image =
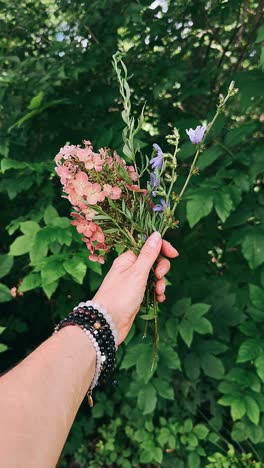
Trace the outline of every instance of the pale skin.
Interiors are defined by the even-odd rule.
[[[78,326],[67,326],[48,339],[18,365],[2,377],[0,381],[0,452],[1,466],[11,468],[54,468],[57,462],[79,407],[91,383],[95,370],[96,354],[90,340]],[[138,257],[129,250],[116,259],[93,300],[106,307],[112,316],[118,332],[120,345],[128,334],[142,301],[150,269],[157,259],[155,270],[156,281],[156,294],[158,302],[165,301],[165,276],[171,266],[168,258],[177,258],[178,252],[166,241],[162,240],[158,233],[154,233],[146,242]]]

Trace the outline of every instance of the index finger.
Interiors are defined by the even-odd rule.
[[[162,242],[161,253],[165,256],[169,258],[176,258],[178,255],[179,257],[179,252],[167,241],[166,240],[162,240]]]

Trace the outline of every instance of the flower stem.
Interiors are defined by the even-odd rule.
[[[153,371],[155,363],[156,363],[158,355],[158,345],[159,341],[158,326],[158,306],[155,290],[154,293],[153,303],[154,311],[154,353],[151,367],[151,371]]]
[[[192,163],[187,177],[178,197],[180,199],[181,199],[187,187],[191,177],[193,175],[193,171],[195,167],[195,165],[199,156],[202,152],[203,150],[202,145],[204,144],[207,137],[216,120],[220,114],[223,110],[225,105],[228,100],[233,94],[232,90],[228,90],[227,96],[224,98],[222,102],[218,105],[217,110],[213,118],[207,127],[202,143],[198,148],[196,152]],[[177,199],[176,204],[178,204],[179,200],[178,201]]]

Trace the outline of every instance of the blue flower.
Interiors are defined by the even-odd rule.
[[[153,208],[153,211],[157,212],[161,212],[165,211],[165,209],[170,207],[170,203],[166,204],[166,202],[164,198],[161,198],[160,200],[160,204],[156,204]]]
[[[199,125],[194,129],[190,128],[188,131],[186,128],[186,132],[189,137],[191,142],[194,144],[199,144],[202,142],[206,129],[206,125],[201,126]]]
[[[156,197],[157,193],[156,189],[159,187],[160,183],[160,178],[158,178],[155,172],[154,172],[150,174],[150,181],[152,188],[152,196],[155,197]]]
[[[151,164],[153,170],[156,168],[161,169],[163,164],[163,153],[159,145],[155,144],[154,143],[153,147],[157,154],[155,157],[150,160],[150,164]]]

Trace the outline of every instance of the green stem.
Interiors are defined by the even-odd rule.
[[[166,199],[166,206],[168,206],[169,202],[169,201],[174,184],[176,181],[177,175],[176,177],[177,162],[176,157],[178,149],[179,139],[179,137],[176,142],[175,148],[172,160],[175,161],[175,167],[172,168],[172,178]],[[165,214],[163,214],[159,228],[159,232],[163,233],[162,232],[162,231],[165,221]]]
[[[151,371],[153,371],[155,363],[156,363],[158,354],[158,345],[159,341],[158,326],[158,306],[155,290],[154,293],[153,305],[154,309],[154,353],[151,367]]]
[[[229,91],[227,95],[225,98],[222,103],[218,106],[217,110],[212,120],[208,125],[203,139],[202,144],[204,144],[209,133],[216,120],[220,114],[222,112],[227,101],[231,95]],[[196,152],[192,163],[186,180],[183,186],[178,198],[181,199],[187,187],[191,177],[197,160],[199,156],[202,152],[202,150],[201,146],[199,146]],[[175,203],[178,203],[178,199],[177,202]]]
[[[195,154],[195,156],[192,163],[187,177],[185,182],[179,195],[179,198],[183,198],[182,197],[187,187],[191,177],[192,176],[195,165],[200,153],[201,153],[201,148],[199,147]]]

